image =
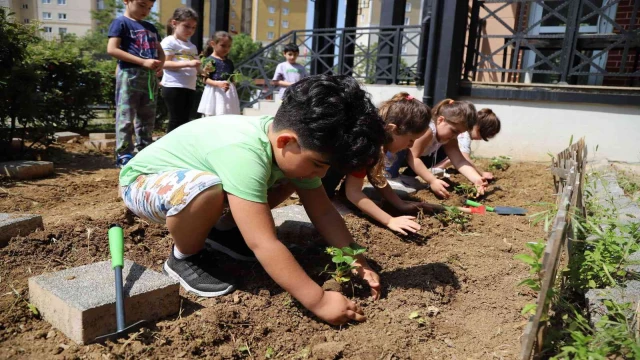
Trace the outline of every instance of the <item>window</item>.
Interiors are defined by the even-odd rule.
[[[236,0],[231,0],[231,5],[236,5]]]
[[[66,5],[66,0],[57,0],[57,4],[60,5]]]
[[[42,14],[42,18],[46,20],[47,19],[51,19],[52,17],[51,12],[43,12]]]
[[[186,5],[187,1],[188,0],[181,0],[181,4],[184,5]]]
[[[283,20],[282,23],[282,27],[284,28],[288,28],[289,26],[289,21],[285,20]]]
[[[269,13],[275,13],[275,7],[271,6],[269,6],[268,9]]]
[[[67,32],[67,28],[61,28],[63,27],[59,28],[59,34],[61,35],[65,35]]]
[[[230,25],[230,31],[235,32],[235,26],[234,25]]]
[[[274,32],[271,32],[271,31],[267,33],[267,39],[272,40],[274,37]]]
[[[410,25],[410,19],[409,17],[405,17],[404,25]]]
[[[52,33],[52,27],[45,26],[43,29],[43,32],[46,33]]]
[[[283,9],[282,7],[282,14],[284,15],[288,15],[289,13],[289,8],[284,7]]]
[[[236,13],[233,11],[231,11],[230,15],[232,19],[235,19],[236,17]]]
[[[67,20],[67,14],[65,13],[59,13],[58,16],[58,20]]]
[[[50,4],[51,2],[51,0],[42,0],[42,4]]]
[[[268,19],[268,25],[269,27],[273,27],[275,23],[273,19]]]
[[[23,20],[24,25],[25,24],[29,24],[30,20],[31,19],[26,18],[24,19]]]
[[[405,12],[411,12],[412,7],[412,3],[410,2],[408,2],[406,3]]]
[[[22,4],[22,9],[28,9],[28,4]]]
[[[288,3],[289,3],[289,0],[283,0],[283,2]]]

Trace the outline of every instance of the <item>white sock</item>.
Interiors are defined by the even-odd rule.
[[[215,226],[216,229],[222,231],[226,231],[231,229],[237,226],[230,212],[228,212],[221,216]]]
[[[184,254],[180,252],[177,248],[177,247],[174,246],[173,249],[173,254],[176,259],[181,260],[182,260],[194,254]]]

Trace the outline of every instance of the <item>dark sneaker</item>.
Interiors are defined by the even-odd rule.
[[[235,289],[234,282],[231,276],[226,273],[221,269],[211,264],[211,257],[207,255],[207,251],[203,250],[198,253],[181,260],[176,259],[172,249],[170,257],[165,263],[163,267],[164,272],[170,277],[180,282],[181,286],[188,291],[204,297],[213,297],[227,294],[231,292]]]
[[[247,246],[245,241],[237,227],[226,231],[221,231],[213,227],[206,240],[206,244],[215,250],[225,253],[235,259],[243,261],[258,261],[251,249]]]
[[[122,155],[118,155],[116,159],[116,167],[120,169],[122,169],[133,157],[133,155],[129,154],[124,154]]]

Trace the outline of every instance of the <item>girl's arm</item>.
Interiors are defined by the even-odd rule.
[[[365,180],[351,175],[348,175],[346,179],[346,193],[347,199],[355,205],[366,214],[392,230],[407,236],[407,231],[414,233],[418,230],[420,230],[420,225],[412,220],[416,218],[412,216],[405,216],[393,217],[384,211],[378,206],[361,191]],[[390,188],[388,183],[386,187]]]
[[[164,67],[166,69],[179,69],[183,68],[196,67],[199,69],[200,62],[198,60],[182,61],[172,61],[175,57],[175,55],[167,55],[165,60]]]
[[[224,81],[213,80],[209,78],[208,77],[205,81],[205,84],[215,87],[221,88],[226,90],[225,87],[225,85],[228,90],[228,82]]]
[[[472,163],[463,156],[458,146],[457,139],[453,139],[446,144],[445,145],[445,151],[455,168],[475,185],[480,195],[484,194],[484,191],[487,184],[486,182],[478,172]]]
[[[435,177],[423,162],[420,157],[425,148],[430,144],[433,138],[433,132],[429,129],[422,137],[415,141],[407,156],[407,162],[411,169],[419,176],[429,183],[431,191],[438,197],[449,197],[449,192],[445,189],[450,186],[445,182]]]

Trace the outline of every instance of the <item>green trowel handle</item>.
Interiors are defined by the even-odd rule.
[[[467,199],[465,203],[470,206],[477,207],[483,206],[483,205],[477,202],[470,200]],[[485,205],[486,210],[493,213],[494,209],[495,208],[488,206]]]
[[[112,268],[120,267],[122,268],[124,264],[124,235],[123,230],[120,226],[116,224],[112,224],[108,232],[109,245],[110,253],[112,261]]]

